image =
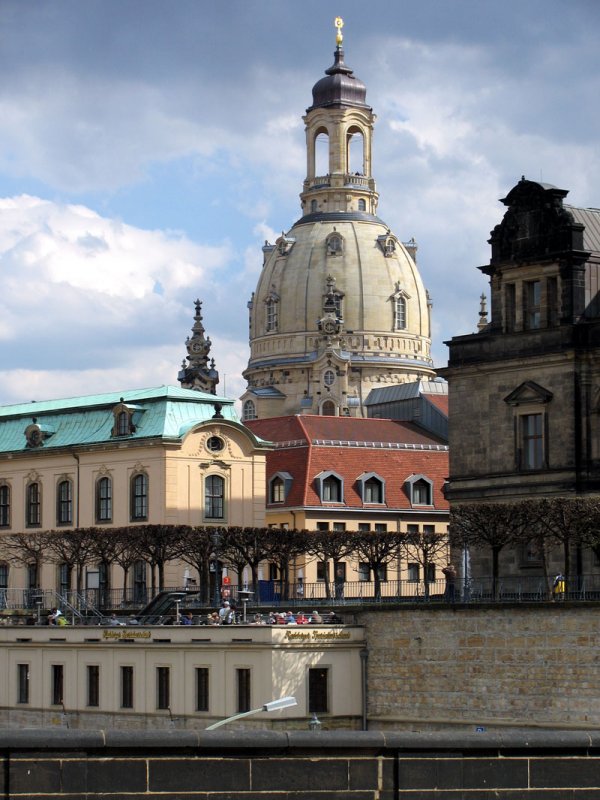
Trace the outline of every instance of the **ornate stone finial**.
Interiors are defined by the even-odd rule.
[[[182,387],[188,389],[195,389],[216,395],[216,386],[219,381],[218,371],[214,367],[214,359],[209,370],[208,366],[210,349],[212,344],[210,337],[205,336],[205,331],[202,321],[202,303],[198,298],[194,302],[195,309],[194,324],[192,328],[192,336],[186,338],[185,344],[188,354],[183,360],[182,367],[178,375],[178,379]]]
[[[215,412],[212,418],[215,419],[224,419],[224,418],[221,412],[222,410],[222,404],[220,403],[214,403],[213,406]]]
[[[343,38],[342,29],[344,25],[343,19],[339,16],[335,18],[334,24],[337,30],[336,37],[336,43],[337,47],[341,47],[343,42]]]
[[[480,297],[480,302],[479,321],[477,325],[478,331],[482,331],[488,324],[487,313],[487,300],[485,294],[483,291]]]

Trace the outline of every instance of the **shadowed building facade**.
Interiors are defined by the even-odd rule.
[[[449,343],[449,367],[442,371],[449,384],[450,476],[446,494],[452,506],[473,502],[503,502],[534,498],[552,498],[598,495],[600,486],[600,211],[565,205],[566,190],[522,178],[502,201],[507,208],[502,220],[491,233],[491,262],[479,269],[490,278],[491,320],[483,314],[478,333],[453,338]],[[598,559],[589,551],[577,552],[577,573],[596,571]],[[510,568],[541,566],[535,558],[531,564],[523,553]]]

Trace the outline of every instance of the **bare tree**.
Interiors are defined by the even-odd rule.
[[[450,521],[450,538],[452,546],[467,547],[490,547],[492,555],[492,596],[497,597],[499,570],[499,555],[503,548],[531,537],[531,525],[535,518],[532,512],[531,505],[527,500],[514,503],[489,503],[457,505],[451,508]]]
[[[64,564],[66,568],[68,585],[71,589],[73,569],[76,573],[76,592],[81,595],[83,584],[84,566],[92,561],[94,549],[94,528],[79,528],[72,530],[54,530],[45,532],[40,535],[44,543],[45,550],[50,556],[51,560],[58,564]]]
[[[429,599],[430,593],[429,579],[430,567],[438,562],[442,557],[446,557],[448,549],[448,537],[446,533],[437,533],[433,531],[426,531],[422,533],[418,531],[411,531],[401,537],[401,548],[407,560],[419,565],[423,574],[425,599]]]
[[[337,531],[306,531],[306,554],[315,558],[319,561],[324,562],[328,565],[329,559],[333,560],[334,564],[346,558],[352,554],[352,547],[349,535],[346,531]],[[329,600],[331,596],[330,582],[328,578],[325,582],[326,596]]]
[[[348,542],[350,551],[356,555],[358,560],[368,565],[374,580],[374,596],[376,600],[381,600],[381,576],[383,569],[399,560],[400,554],[399,550],[402,540],[402,535],[397,532],[359,532],[348,533]]]
[[[280,577],[280,593],[282,599],[289,599],[289,565],[297,558],[305,554],[307,546],[307,538],[309,534],[303,530],[278,528],[265,528],[266,548],[266,558],[278,566]]]
[[[214,551],[214,528],[198,527],[188,527],[182,529],[178,538],[179,544],[178,557],[197,570],[199,581],[200,600],[204,604],[210,603],[209,563]]]
[[[540,541],[552,544],[557,544],[562,548],[563,556],[563,573],[567,589],[571,582],[571,552],[573,547],[591,541],[599,519],[598,502],[595,498],[581,497],[556,497],[537,500],[531,502],[531,511],[536,515]]]
[[[153,596],[157,593],[156,572],[158,572],[158,590],[162,591],[164,587],[164,571],[166,563],[176,558],[181,551],[181,536],[188,526],[172,525],[141,525],[136,527],[135,535],[137,548],[140,556],[149,564],[151,571],[151,591]]]

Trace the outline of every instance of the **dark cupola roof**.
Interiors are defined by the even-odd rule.
[[[334,55],[334,64],[325,71],[326,77],[320,79],[314,86],[312,90],[313,98],[313,104],[307,111],[322,107],[332,107],[340,105],[345,105],[366,107],[366,86],[353,74],[353,70],[344,64],[344,52],[342,46],[337,46]]]

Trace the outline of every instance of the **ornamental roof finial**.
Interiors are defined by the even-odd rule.
[[[337,30],[336,37],[336,43],[337,47],[342,47],[343,38],[342,29],[344,25],[343,19],[339,16],[335,18],[334,24]]]

